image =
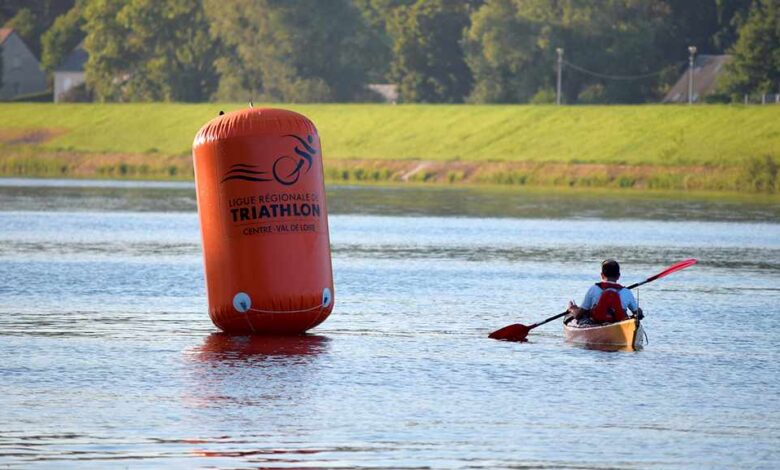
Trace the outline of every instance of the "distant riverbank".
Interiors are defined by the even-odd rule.
[[[583,107],[429,105],[282,105],[309,116],[318,127],[323,145],[326,179],[331,182],[473,184],[532,186],[721,191],[736,192],[776,192],[778,167],[780,163],[780,106],[593,106]],[[187,180],[192,178],[191,141],[198,128],[222,110],[228,111],[242,107],[236,104],[1,104],[0,114],[9,118],[0,123],[0,175],[13,176]]]

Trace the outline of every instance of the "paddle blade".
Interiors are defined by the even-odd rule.
[[[697,259],[690,259],[686,260],[676,263],[660,273],[657,274],[648,279],[648,281],[659,279],[677,271],[684,269],[693,265],[697,263]]]
[[[499,340],[521,342],[526,341],[526,338],[530,329],[526,325],[518,324],[512,324],[495,331],[489,334],[489,338]]]

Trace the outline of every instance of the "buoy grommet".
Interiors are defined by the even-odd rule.
[[[239,292],[234,296],[233,301],[233,305],[236,311],[242,313],[246,313],[250,309],[252,304],[251,299],[249,295],[243,292]]]
[[[322,308],[326,308],[330,305],[332,298],[331,292],[329,288],[325,287],[323,290],[322,297],[322,302],[321,304]]]

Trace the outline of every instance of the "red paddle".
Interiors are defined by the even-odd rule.
[[[498,340],[524,342],[530,330],[566,315],[567,311],[561,313],[529,326],[521,324],[514,324],[506,326],[489,334],[489,338]],[[628,289],[632,289],[656,280],[675,272],[691,266],[698,262],[694,258],[679,262],[669,267],[663,271],[646,279],[644,281],[627,286]]]

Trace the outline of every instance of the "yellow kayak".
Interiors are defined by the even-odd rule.
[[[641,349],[644,344],[645,335],[639,320],[635,318],[631,318],[620,322],[600,325],[592,325],[577,327],[564,323],[564,333],[566,341],[571,343],[599,349],[614,350],[634,350]]]

